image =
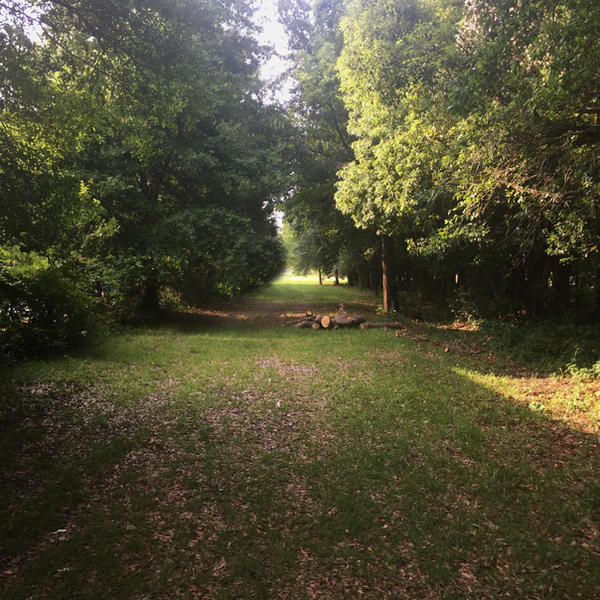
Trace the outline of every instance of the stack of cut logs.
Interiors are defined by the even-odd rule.
[[[297,328],[330,329],[337,329],[343,327],[360,327],[361,329],[374,328],[384,328],[395,329],[400,328],[400,324],[394,323],[368,322],[364,316],[355,314],[339,314],[334,316],[324,315],[315,315],[312,311],[307,310],[304,318],[289,324]]]

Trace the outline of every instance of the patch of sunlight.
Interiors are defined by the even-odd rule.
[[[218,310],[206,309],[195,308],[190,311],[195,314],[213,317],[229,318],[231,315],[230,313]]]
[[[550,418],[565,421],[577,429],[589,432],[600,432],[600,380],[592,379],[585,380],[566,377],[539,377],[532,373],[528,376],[516,376],[490,373],[483,373],[455,366],[452,371],[467,379],[527,408],[533,412],[543,414]]]
[[[456,321],[449,324],[439,324],[438,327],[440,329],[454,331],[479,331],[480,327],[479,323],[468,321]]]
[[[297,275],[290,272],[286,272],[273,281],[273,285],[289,284],[290,283],[305,285],[314,285],[319,283],[318,274],[311,273],[304,275]],[[334,285],[336,280],[332,277],[328,277],[323,274],[322,279],[323,285]],[[347,283],[347,277],[340,277],[339,281],[342,285]]]

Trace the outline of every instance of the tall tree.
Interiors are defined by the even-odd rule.
[[[338,271],[341,267],[348,275],[351,282],[363,277],[372,267],[368,252],[374,242],[372,233],[357,232],[351,220],[336,209],[334,200],[336,173],[343,164],[352,159],[351,138],[347,131],[347,112],[341,97],[336,64],[343,42],[339,21],[345,10],[343,0],[318,0],[312,4],[282,0],[279,4],[280,16],[288,32],[294,65],[293,74],[296,84],[296,93],[292,101],[292,109],[299,133],[294,160],[292,190],[284,202],[285,215],[298,241],[296,252],[300,259],[300,268],[322,269],[327,272]]]
[[[353,146],[356,159],[341,169],[337,203],[359,223],[374,224],[400,244],[409,273],[395,274],[430,293],[447,291],[454,276],[482,297],[506,301],[533,314],[553,298],[556,304],[568,300],[568,287],[593,283],[598,263],[597,166],[592,157],[597,150],[596,123],[597,36],[593,35],[600,13],[597,6],[583,0],[523,3],[484,0],[466,3],[450,0],[393,2],[353,0],[343,21],[345,44],[339,63],[344,99],[350,114],[349,129],[356,139]]]
[[[6,201],[3,221],[6,235],[25,235],[20,241],[37,250],[59,241],[47,238],[65,230],[64,241],[71,246],[75,240],[68,230],[65,212],[82,209],[86,202],[114,224],[113,252],[143,263],[144,288],[149,291],[154,276],[170,261],[169,248],[156,245],[165,222],[176,216],[218,205],[248,220],[258,235],[274,237],[274,228],[269,219],[275,197],[280,193],[278,177],[283,160],[277,148],[276,135],[282,116],[260,102],[261,86],[257,73],[262,51],[252,36],[251,9],[245,2],[201,3],[194,0],[132,2],[127,0],[106,4],[80,0],[23,3],[23,7],[34,6],[40,43],[28,41],[24,22],[21,30],[5,30],[7,55],[12,44],[14,78],[8,80],[3,92],[3,119],[12,125],[4,143],[19,146],[30,162],[17,164],[15,152],[5,154],[13,161],[3,169],[7,183],[24,186],[20,198],[13,187]],[[21,51],[14,51],[14,37],[21,39]],[[38,192],[31,194],[30,186],[39,184]],[[177,247],[177,236],[167,242]]]
[[[287,134],[287,117],[278,107],[265,105],[258,68],[266,50],[255,41],[251,5],[244,0],[231,2],[187,0],[117,0],[108,4],[87,0],[22,0],[0,3],[0,63],[3,77],[0,92],[0,177],[2,200],[0,204],[0,244],[47,257],[53,265],[70,263],[92,290],[124,309],[133,309],[141,295],[143,308],[156,309],[159,288],[168,286],[192,300],[216,294],[236,295],[264,282],[281,268],[282,254],[271,215],[276,198],[281,194],[286,159],[282,140]]]
[[[436,177],[430,165],[443,155],[443,141],[448,126],[444,105],[444,91],[440,75],[452,68],[456,13],[453,3],[447,2],[444,12],[433,2],[410,1],[401,3],[383,0],[368,2],[358,1],[349,3],[348,15],[343,21],[345,44],[338,64],[343,96],[350,115],[349,130],[355,138],[353,145],[355,159],[341,168],[336,197],[337,205],[361,227],[375,227],[381,237],[382,257],[389,257],[390,264],[384,266],[389,287],[383,297],[391,297],[400,285],[407,286],[410,280],[424,282],[427,261],[418,253],[419,241],[444,223],[444,212],[453,194]]]

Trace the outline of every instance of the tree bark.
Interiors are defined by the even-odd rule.
[[[160,310],[160,294],[158,285],[153,279],[149,279],[145,283],[142,289],[139,308],[142,313],[149,315],[157,314]]]
[[[570,286],[571,266],[568,264],[561,264],[557,256],[553,258],[552,279],[552,285],[554,293],[553,299],[554,309],[555,311],[559,312],[568,308],[570,297]]]
[[[322,279],[322,274],[321,269],[318,269],[319,286],[323,284]]]
[[[334,328],[339,327],[347,327],[358,326],[362,323],[366,322],[366,318],[361,315],[339,315],[331,318],[330,323]]]
[[[388,269],[389,265],[389,243],[388,239],[384,234],[381,237],[382,284],[383,306],[383,312],[388,313],[390,310],[390,301],[391,293]]]

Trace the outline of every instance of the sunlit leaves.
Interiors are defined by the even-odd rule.
[[[561,264],[575,262],[589,282],[598,260],[593,240],[599,235],[597,183],[600,176],[596,159],[598,141],[598,27],[600,15],[597,5],[586,0],[526,3],[489,1],[415,0],[407,3],[349,1],[348,16],[343,20],[344,48],[338,64],[344,100],[350,114],[349,129],[358,139],[353,145],[355,160],[342,167],[336,198],[339,206],[361,225],[373,224],[407,242],[409,248],[437,248],[440,264],[429,267],[443,271],[450,245],[472,248],[454,268],[460,271],[476,252],[479,274],[487,270],[507,279],[526,263],[523,286],[529,286],[527,272],[561,269],[552,257],[560,257]],[[501,255],[486,254],[485,247],[502,249]]]

